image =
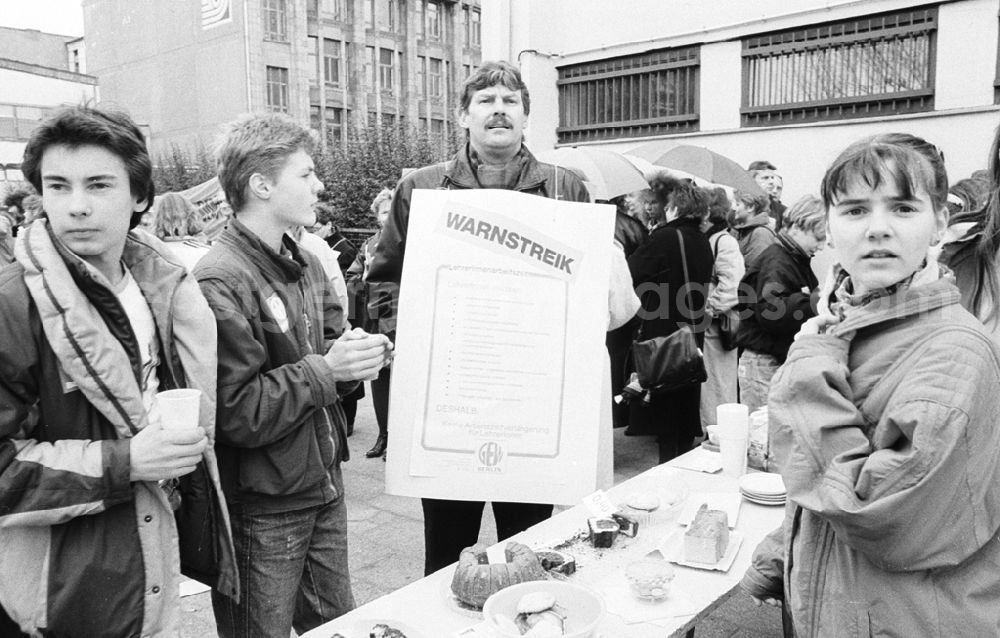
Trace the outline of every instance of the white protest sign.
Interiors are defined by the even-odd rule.
[[[453,499],[572,504],[610,482],[610,398],[605,337],[608,315],[608,286],[615,209],[608,206],[561,201],[504,190],[415,191],[411,203],[398,312],[396,350],[391,383],[386,489],[391,494]]]

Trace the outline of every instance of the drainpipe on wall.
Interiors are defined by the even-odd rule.
[[[244,29],[243,36],[244,42],[245,64],[246,105],[246,112],[252,112],[252,98],[251,67],[250,52],[249,35],[248,0],[243,0],[243,25]]]

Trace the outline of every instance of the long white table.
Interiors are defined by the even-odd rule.
[[[608,613],[597,633],[605,638],[642,638],[683,635],[728,598],[736,588],[750,562],[755,548],[762,538],[781,524],[783,507],[756,505],[743,499],[734,529],[745,537],[732,566],[727,572],[714,571],[678,566],[671,590],[683,591],[698,611],[690,615],[629,624],[616,614]],[[447,594],[455,567],[451,565],[358,608],[350,613],[305,634],[302,638],[327,638],[339,631],[352,638],[349,632],[362,619],[374,619],[391,624],[394,619],[422,633],[424,638],[449,638],[482,620],[470,611],[458,608]],[[579,570],[569,579],[599,590],[609,585],[609,579],[620,579],[622,570],[629,562],[646,554],[669,533],[679,526],[674,515],[643,530],[633,539],[620,538],[613,549],[577,555]],[[646,471],[610,489],[607,493],[613,501],[620,502],[631,493],[665,491],[669,480],[678,478],[690,489],[689,499],[703,493],[739,493],[736,479],[722,475],[678,469],[674,467],[682,458]],[[513,538],[534,547],[554,540],[567,539],[587,527],[586,521],[589,515],[582,504],[559,513]],[[684,455],[702,454],[699,449]]]

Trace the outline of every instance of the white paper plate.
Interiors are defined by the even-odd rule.
[[[754,503],[764,505],[784,505],[786,502],[786,498],[760,498],[744,493],[743,498]]]
[[[700,494],[693,494],[688,498],[684,508],[679,515],[678,524],[686,526],[691,523],[701,505],[706,502],[709,509],[726,511],[728,519],[728,525],[731,529],[735,527],[738,516],[741,499],[738,493],[702,493]]]
[[[780,474],[764,472],[747,473],[739,479],[739,487],[742,492],[754,495],[759,497],[774,496],[784,496],[786,493],[786,489]]]
[[[721,560],[714,564],[709,564],[686,561],[683,556],[684,530],[676,530],[658,544],[656,548],[666,559],[675,564],[700,569],[727,572],[732,565],[743,541],[743,535],[736,531],[730,531],[729,542],[725,553]]]

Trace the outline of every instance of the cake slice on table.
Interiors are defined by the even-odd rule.
[[[725,554],[729,541],[728,517],[725,511],[719,510],[709,510],[707,504],[702,504],[684,535],[684,560],[711,565],[718,563]]]

